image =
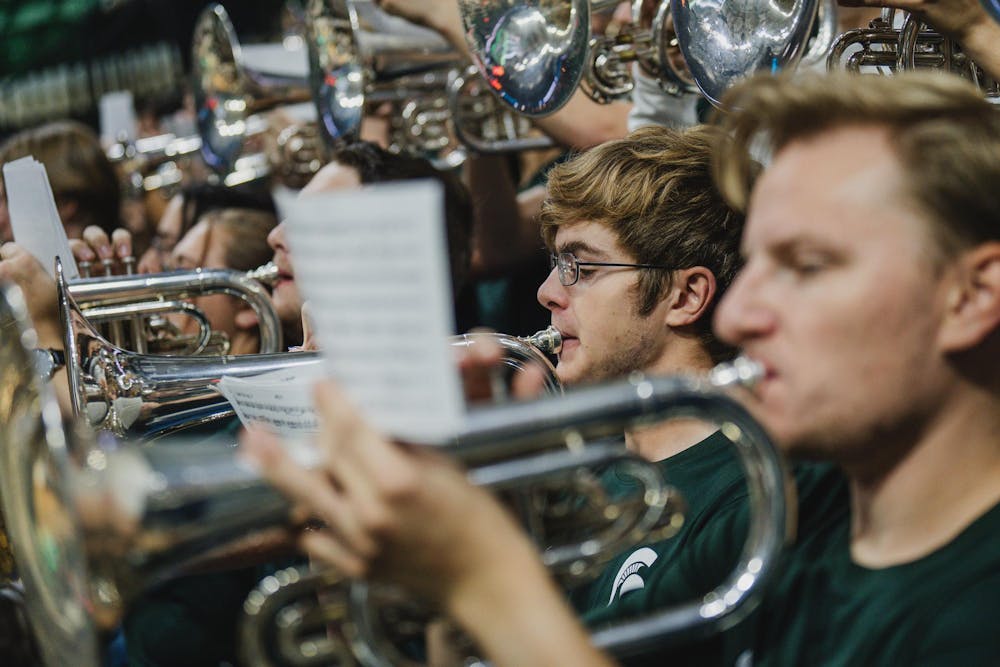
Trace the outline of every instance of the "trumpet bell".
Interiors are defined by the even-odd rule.
[[[679,45],[695,83],[707,99],[718,107],[723,93],[737,81],[759,71],[775,71],[796,66],[803,53],[818,12],[818,0],[782,0],[778,2],[760,3],[743,0],[719,3],[715,0],[671,0],[671,9]]]
[[[588,0],[530,0],[526,3],[515,0],[497,0],[489,2],[459,0],[466,38],[480,72],[497,95],[515,110],[529,116],[545,116],[561,108],[575,92],[583,76],[590,35],[590,6]]]
[[[265,156],[247,151],[248,138],[266,130],[266,121],[258,114],[278,106],[309,101],[306,52],[299,39],[279,44],[257,45],[259,58],[249,58],[249,48],[241,46],[228,14],[220,4],[211,4],[198,17],[193,38],[192,54],[197,127],[202,139],[202,154],[207,164],[220,174],[237,175],[226,183],[231,184],[265,174],[269,168]]]
[[[387,13],[369,0],[311,0],[307,8],[306,39],[309,54],[310,86],[324,133],[330,143],[358,136],[367,105],[383,102],[401,103],[408,99],[425,96],[428,90],[444,91],[448,69],[458,65],[460,60],[453,47],[438,33]]]

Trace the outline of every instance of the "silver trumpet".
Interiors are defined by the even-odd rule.
[[[451,131],[447,93],[450,72],[461,65],[461,57],[447,41],[436,32],[387,13],[370,0],[310,0],[307,7],[306,38],[309,54],[311,88],[325,138],[332,144],[359,136],[363,119],[381,105],[389,106],[389,148],[393,152],[431,156],[438,168],[453,168],[465,160],[465,154]]]
[[[177,354],[200,355],[211,349],[228,350],[229,339],[223,333],[214,331],[204,314],[193,304],[184,300],[211,294],[226,294],[243,300],[257,315],[261,353],[274,353],[282,350],[281,322],[263,285],[270,284],[277,278],[277,267],[270,262],[254,270],[243,272],[226,269],[199,269],[151,274],[133,274],[134,258],[127,258],[125,262],[127,275],[90,277],[90,263],[82,262],[79,267],[84,278],[69,284],[68,291],[80,307],[82,315],[93,324],[107,324],[107,335],[113,344],[141,353],[171,351]],[[199,334],[189,338],[153,326],[151,318],[161,319],[167,313],[181,313],[194,319],[199,325]],[[129,324],[127,334],[123,323]]]
[[[617,520],[582,533],[591,539],[555,543],[527,527],[541,548],[543,560],[558,578],[583,576],[635,543],[656,541],[673,534],[682,519],[683,501],[674,489],[664,487],[661,473],[652,465],[601,439],[622,435],[625,430],[672,418],[697,418],[714,422],[733,446],[744,471],[751,504],[750,525],[739,563],[719,586],[697,599],[605,628],[592,635],[593,643],[622,658],[695,636],[705,636],[730,628],[753,610],[775,574],[779,554],[794,534],[794,492],[781,456],[765,432],[739,404],[718,390],[731,386],[752,384],[761,373],[758,365],[744,358],[720,365],[707,377],[642,377],[576,390],[562,399],[548,399],[487,409],[471,416],[468,430],[446,451],[469,467],[470,481],[498,490],[523,489],[531,483],[558,480],[564,493],[576,493],[580,473],[596,466],[624,463],[642,486],[647,503],[616,503],[606,499],[602,509]],[[263,580],[245,603],[241,640],[245,659],[254,666],[322,664],[377,666],[420,665],[398,650],[404,641],[424,636],[424,625],[435,613],[403,597],[399,591],[361,581],[345,581],[330,573],[289,569]]]
[[[121,349],[105,339],[84,316],[75,301],[76,288],[66,284],[61,265],[57,263],[57,289],[64,334],[67,372],[74,412],[83,417],[96,429],[134,438],[153,439],[182,430],[232,417],[234,413],[228,401],[214,388],[223,376],[248,377],[272,371],[320,363],[318,354],[310,352],[229,356],[169,356],[142,354]],[[547,330],[524,339],[498,334],[465,334],[452,338],[452,345],[468,346],[480,337],[488,337],[497,341],[503,350],[506,366],[515,371],[529,364],[539,365],[544,372],[547,392],[562,391],[553,366],[539,349],[556,354],[561,343],[557,332]],[[92,293],[82,292],[85,296],[98,293],[108,297],[114,290],[97,283]],[[280,326],[273,334],[280,340]],[[160,274],[168,279],[171,274]]]
[[[28,612],[48,666],[98,665],[97,631],[114,627],[132,595],[191,566],[289,525],[287,502],[264,483],[258,472],[235,457],[233,449],[214,443],[151,443],[107,449],[68,446],[54,398],[32,370],[28,349],[35,341],[17,288],[0,288],[0,363],[7,381],[0,395],[0,501],[27,593]],[[688,378],[641,378],[583,389],[571,395],[471,411],[462,434],[444,450],[468,464],[472,481],[496,488],[518,489],[586,466],[632,458],[622,447],[586,443],[660,418],[697,416],[711,418],[734,444],[746,473],[754,512],[741,562],[723,585],[704,598],[644,621],[624,624],[597,636],[598,643],[621,651],[659,637],[724,626],[749,609],[772,576],[777,555],[788,536],[790,489],[781,459],[760,428],[737,403],[720,394],[704,380]],[[613,531],[615,540],[557,544],[545,556],[553,566],[572,569],[574,563],[591,561],[604,549],[619,549],[625,536],[641,540],[643,527],[658,526],[657,511],[672,519],[676,506],[656,473],[633,520]],[[364,651],[368,657],[386,655],[379,625],[369,625],[369,588],[362,582],[351,582],[338,618],[351,628],[350,644],[336,644],[346,657]],[[338,653],[330,650],[319,657],[328,661]],[[738,370],[731,377],[754,375]]]

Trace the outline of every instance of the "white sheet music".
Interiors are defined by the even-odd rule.
[[[70,280],[79,278],[79,273],[63,226],[59,216],[44,165],[30,156],[4,164],[3,173],[13,236],[16,242],[40,261],[47,271],[54,277],[54,259],[58,255],[61,259],[66,277]]]
[[[297,284],[309,304],[327,369],[377,428],[394,437],[422,443],[441,443],[457,433],[463,419],[464,402],[448,339],[453,329],[441,186],[434,181],[385,184],[356,191],[303,196],[292,200],[279,196],[279,205],[286,220]]]
[[[248,378],[240,378],[224,376],[217,385],[218,389],[230,402],[243,425],[248,428],[264,426],[283,436],[314,434],[318,428],[312,397],[312,387],[325,373],[320,363],[310,366],[298,366],[293,370],[280,370]]]

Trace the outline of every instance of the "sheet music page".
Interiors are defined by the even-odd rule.
[[[3,173],[12,230],[15,241],[40,261],[47,271],[54,277],[54,257],[60,256],[67,279],[72,280],[80,277],[64,228],[60,219],[44,165],[29,156],[4,164]]]
[[[310,366],[298,366],[292,370],[280,370],[247,378],[222,377],[217,388],[230,402],[245,428],[264,426],[283,436],[307,435],[317,432],[318,428],[312,397],[313,384],[325,375],[322,365],[318,363]]]
[[[464,401],[448,338],[454,329],[444,225],[443,194],[440,184],[429,180],[377,185],[360,190],[301,196],[292,200],[277,194],[288,231],[296,284],[309,305],[326,368],[376,428],[393,437],[427,444],[442,443],[458,432],[464,416]]]

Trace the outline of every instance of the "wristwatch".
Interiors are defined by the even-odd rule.
[[[35,359],[36,369],[41,378],[46,381],[50,380],[57,371],[65,366],[65,353],[61,350],[46,348],[35,348],[33,352]]]

